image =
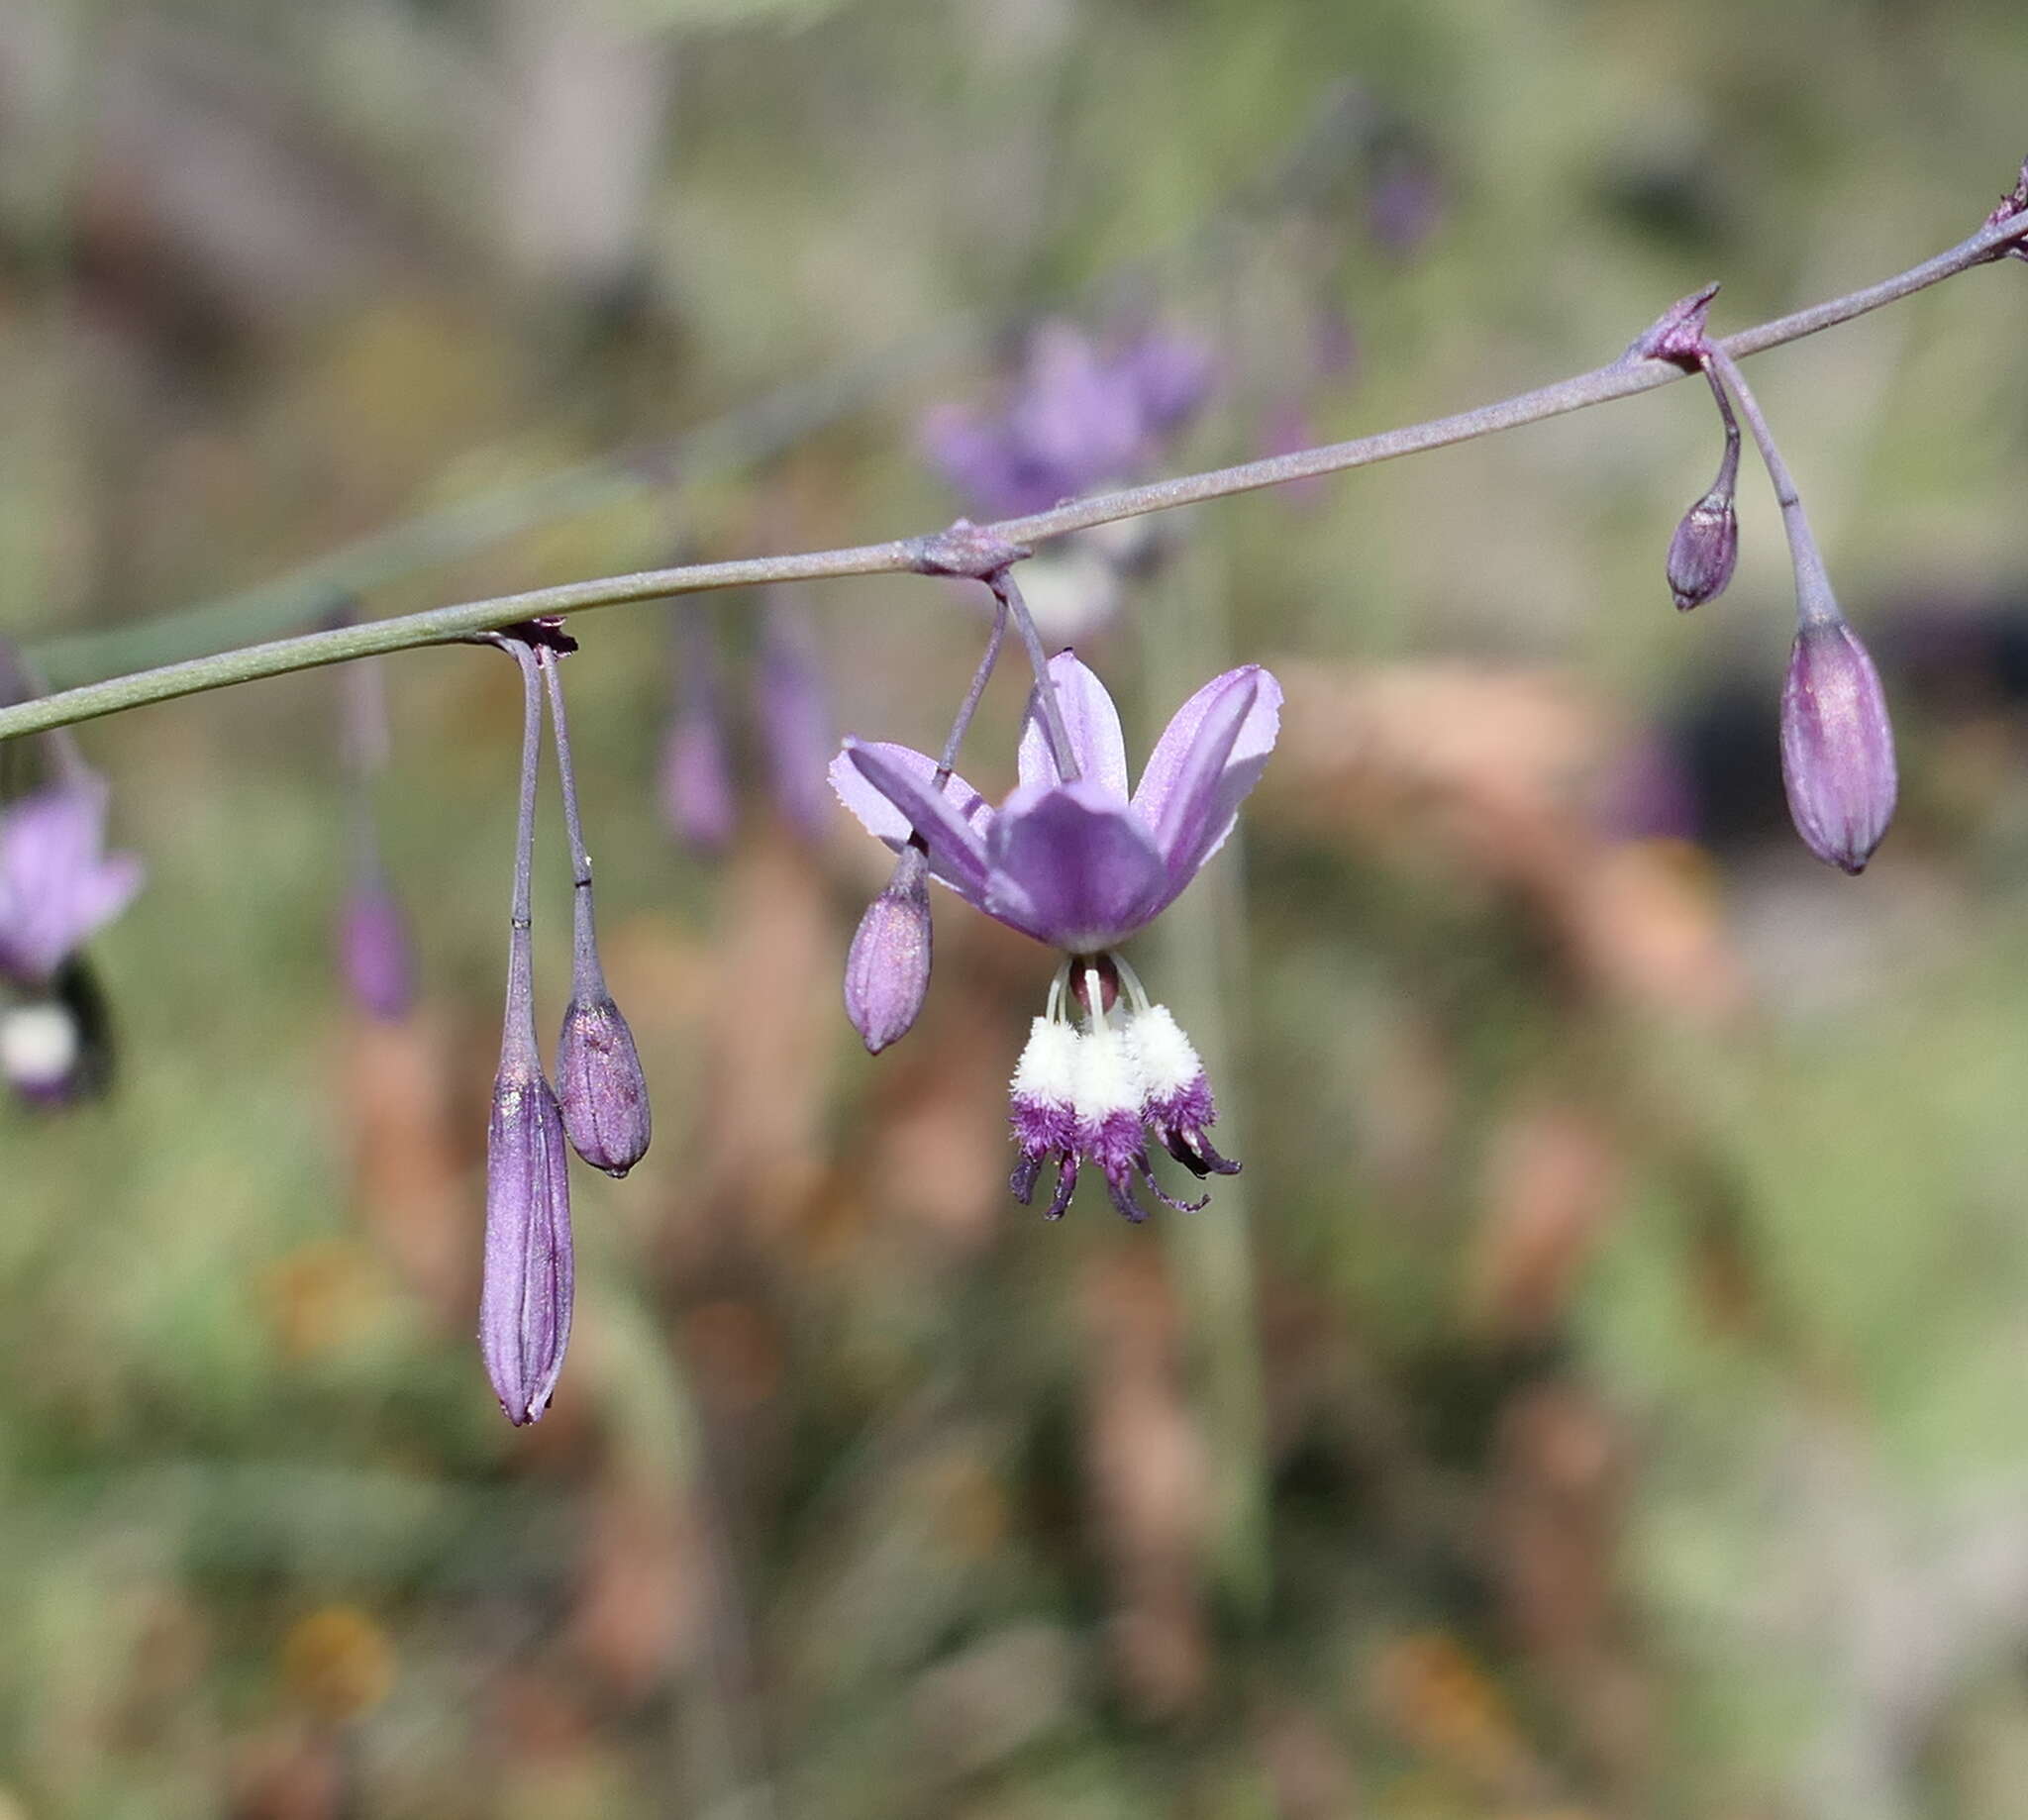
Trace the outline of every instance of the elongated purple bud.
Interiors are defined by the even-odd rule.
[[[869,1053],[876,1055],[907,1033],[919,1014],[927,993],[932,961],[932,920],[926,884],[927,856],[919,846],[904,847],[890,881],[863,914],[850,948],[845,970],[844,995],[847,1012]]]
[[[1668,555],[1667,576],[1677,611],[1688,611],[1721,595],[1732,577],[1738,556],[1738,532],[1733,492],[1730,488],[1708,492],[1687,510],[1674,532]]]
[[[487,1142],[488,1175],[484,1264],[479,1322],[481,1352],[492,1385],[509,1420],[518,1426],[540,1419],[549,1405],[564,1360],[571,1325],[574,1273],[564,1128],[557,1097],[532,1062],[504,1060],[494,1087]]]
[[[1816,857],[1855,875],[1863,869],[1884,835],[1895,806],[1897,783],[1892,732],[1877,671],[1862,644],[1836,613],[1807,618],[1794,642],[1781,700],[1780,737],[1783,777],[1792,819],[1805,844]]]
[[[624,1177],[649,1150],[652,1134],[652,1116],[644,1073],[630,1027],[601,983],[595,996],[574,996],[566,1010],[558,1045],[556,1070],[561,1117],[571,1146],[586,1163],[616,1178]]]
[[[354,1001],[365,1015],[383,1022],[398,1022],[408,1017],[415,999],[415,968],[406,918],[383,874],[373,871],[358,879],[347,900],[339,933],[344,976]]]

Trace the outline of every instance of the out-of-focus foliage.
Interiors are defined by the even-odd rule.
[[[112,1097],[62,1117],[0,1116],[0,1815],[1292,1817],[2014,1816],[2028,1786],[2028,726],[2023,719],[2028,272],[2006,263],[1753,364],[1850,611],[1879,660],[1903,745],[1901,817],[1862,881],[1815,864],[1784,827],[1774,725],[1790,611],[1776,514],[1749,470],[1736,582],[1687,620],[1671,610],[1663,556],[1718,453],[1708,397],[1688,386],[1328,484],[1205,507],[1108,562],[1122,610],[1082,651],[1147,730],[1226,661],[1268,661],[1289,689],[1282,744],[1238,841],[1133,958],[1206,1049],[1244,1174],[1204,1214],[1129,1230],[1094,1201],[1048,1228],[1006,1199],[1005,1079],[1054,961],[938,894],[936,974],[921,1025],[869,1062],[838,1004],[846,939],[885,865],[844,815],[815,843],[772,808],[759,713],[735,704],[740,832],[714,859],[677,849],[657,805],[676,613],[715,615],[728,699],[760,675],[759,600],[601,612],[566,668],[611,977],[655,1091],[656,1147],[626,1183],[579,1175],[580,1308],[559,1401],[532,1431],[499,1420],[473,1347],[482,1139],[501,985],[520,690],[496,653],[428,651],[391,663],[392,766],[375,784],[380,846],[418,946],[419,1010],[373,1025],[347,1010],[333,933],[355,868],[333,679],[308,674],[85,729],[149,889],[92,950],[120,1045]],[[1668,301],[1716,276],[1727,329],[1895,270],[1971,232],[2019,165],[2027,59],[2015,6],[1240,4],[326,0],[315,6],[18,3],[0,17],[0,620],[57,682],[322,621],[349,589],[374,614],[660,561],[927,531],[961,509],[919,457],[923,413],[988,399],[1025,327],[1065,315],[1096,335],[1170,320],[1215,344],[1220,385],[1178,464],[1430,416],[1607,359]],[[978,654],[981,604],[954,584],[893,579],[808,588],[839,725],[934,748]],[[547,784],[535,933],[545,1025],[566,992],[568,873]],[[1020,686],[996,680],[964,763],[988,792],[1008,783]]]

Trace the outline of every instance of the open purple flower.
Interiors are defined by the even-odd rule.
[[[0,812],[0,972],[27,986],[45,985],[91,935],[122,912],[141,886],[144,866],[135,855],[104,853],[107,789],[103,779],[80,768],[61,781],[31,793]]]
[[[1115,1205],[1132,1220],[1144,1217],[1133,1193],[1136,1177],[1151,1185],[1144,1126],[1196,1175],[1235,1169],[1203,1137],[1216,1109],[1198,1058],[1166,1009],[1151,1003],[1131,968],[1113,952],[1172,902],[1225,841],[1276,739],[1281,691],[1270,673],[1251,664],[1225,673],[1198,690],[1171,718],[1131,796],[1119,717],[1101,681],[1071,654],[1063,653],[1049,666],[1078,777],[1066,783],[1053,755],[1040,700],[1032,696],[1018,754],[1019,785],[997,810],[955,774],[937,788],[938,761],[904,747],[849,741],[830,770],[838,795],[871,833],[898,852],[915,834],[926,847],[931,873],[987,914],[1066,956],[1013,1081],[1012,1124],[1023,1155],[1012,1185],[1025,1202],[1045,1162],[1055,1161],[1060,1171],[1050,1217],[1065,1212],[1081,1163],[1099,1166]]]

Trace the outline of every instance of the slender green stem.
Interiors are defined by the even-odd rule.
[[[147,704],[372,655],[456,640],[529,619],[714,589],[915,570],[927,540],[905,539],[838,550],[659,569],[576,582],[266,643],[114,678],[0,710],[0,741]],[[1028,546],[1098,525],[1309,477],[1342,471],[1477,438],[1655,389],[1686,376],[1675,362],[1624,356],[1610,364],[1477,409],[1364,438],[1099,495],[982,529],[1010,544]],[[1886,280],[1713,343],[1715,350],[1734,360],[1794,341],[1899,300],[1992,258],[1997,250],[2028,235],[2028,210],[1986,227],[1943,253]]]

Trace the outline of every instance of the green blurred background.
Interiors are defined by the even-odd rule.
[[[577,1336],[556,1410],[532,1431],[501,1422],[470,1341],[520,718],[510,666],[462,649],[389,661],[394,761],[376,793],[387,865],[414,918],[425,999],[396,1027],[350,1010],[333,957],[351,812],[329,672],[174,703],[84,730],[150,886],[94,950],[122,1043],[116,1093],[64,1116],[0,1115],[0,1815],[1103,1817],[2014,1816],[2028,1808],[2028,800],[2026,271],[2001,264],[1752,364],[1850,613],[1881,659],[1902,740],[1901,819],[1860,882],[1811,861],[1782,821],[1773,720],[1791,613],[1777,521],[1749,457],[1739,579],[1690,619],[1670,611],[1662,556],[1718,455],[1708,398],[1691,386],[1175,523],[1089,656],[1124,702],[1136,752],[1183,693],[1228,660],[1268,661],[1289,688],[1282,746],[1233,847],[1135,959],[1206,1048],[1244,1173],[1201,1215],[1127,1228],[1089,1191],[1059,1228],[1007,1200],[1004,1083],[1054,961],[941,896],[931,1008],[904,1045],[869,1062],[838,1008],[839,962],[882,859],[841,811],[823,842],[797,838],[755,773],[726,854],[684,854],[656,805],[677,613],[709,617],[739,703],[760,603],[737,596],[588,616],[568,672],[611,976],[651,1070],[657,1148],[626,1183],[580,1173]],[[347,587],[375,615],[630,567],[926,531],[963,508],[917,449],[926,408],[984,397],[1026,324],[1160,315],[1216,346],[1220,384],[1173,468],[1457,410],[1608,359],[1671,299],[1716,276],[1724,330],[1885,276],[1971,232],[2028,152],[2015,5],[1057,0],[334,0],[17,1],[0,15],[0,622],[60,684],[317,623]],[[886,579],[808,587],[840,728],[934,746],[978,651],[978,604],[947,583]],[[567,876],[548,783],[536,931],[545,1027],[567,978]],[[1023,690],[1011,668],[991,690],[964,768],[1003,788]],[[1357,358],[1319,371],[1310,326],[1342,315]]]

